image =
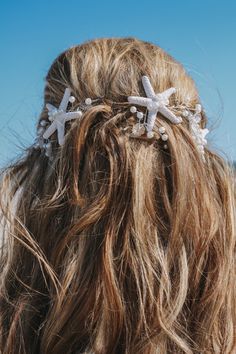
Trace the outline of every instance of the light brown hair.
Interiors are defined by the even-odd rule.
[[[45,103],[49,102],[58,107],[66,87],[70,87],[76,99],[73,109],[88,97],[104,97],[100,104],[90,108],[81,119],[66,123],[66,140],[62,147],[58,146],[55,132],[53,146],[54,159],[50,161],[41,150],[30,146],[16,162],[9,165],[2,171],[1,184],[2,233],[3,239],[0,269],[0,349],[3,354],[29,353],[58,354],[71,353],[120,354],[189,353],[236,353],[235,328],[236,324],[235,255],[235,190],[231,166],[208,146],[205,150],[205,164],[197,150],[186,119],[180,125],[173,125],[158,113],[155,127],[164,126],[169,136],[167,151],[159,139],[150,140],[130,138],[125,127],[132,127],[135,121],[127,102],[128,95],[145,95],[141,82],[141,75],[148,75],[156,93],[174,86],[178,91],[171,100],[172,105],[189,104],[192,109],[199,100],[195,85],[182,66],[156,45],[133,38],[106,38],[86,42],[65,51],[53,63],[46,77],[45,101],[39,121],[48,118]],[[203,113],[202,127],[206,126],[207,118]]]

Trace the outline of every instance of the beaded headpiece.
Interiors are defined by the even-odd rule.
[[[176,89],[172,87],[161,93],[155,93],[148,77],[146,76],[142,76],[142,83],[147,97],[133,96],[128,96],[128,102],[132,104],[129,111],[137,117],[138,123],[133,126],[131,134],[132,137],[139,137],[146,134],[147,138],[151,139],[155,136],[153,130],[158,111],[173,124],[178,124],[182,122],[182,117],[174,114],[169,105],[169,99],[176,91]],[[48,120],[41,120],[40,124],[37,131],[37,137],[34,144],[35,148],[40,148],[44,150],[47,157],[52,158],[52,144],[49,138],[57,131],[58,142],[60,146],[64,144],[65,136],[65,122],[76,119],[82,119],[84,112],[93,106],[94,102],[96,105],[97,99],[86,98],[85,102],[81,104],[76,111],[67,111],[68,104],[76,101],[75,97],[71,95],[71,89],[66,88],[61,102],[58,108],[54,107],[51,103],[47,103],[46,107],[48,111]],[[205,162],[204,153],[204,147],[207,143],[206,136],[209,130],[205,128],[203,130],[200,126],[202,105],[197,104],[194,110],[189,110],[185,108],[182,113],[182,116],[188,119],[190,131],[196,143],[197,148]],[[167,141],[169,136],[166,133],[165,127],[161,126],[157,129],[164,144],[164,149],[168,149]],[[136,106],[146,107],[146,113],[139,111]]]

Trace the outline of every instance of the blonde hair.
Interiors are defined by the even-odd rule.
[[[236,324],[235,253],[235,192],[232,168],[223,158],[206,146],[204,164],[197,150],[185,118],[180,125],[173,125],[159,114],[156,123],[165,127],[169,136],[168,150],[164,150],[160,140],[151,143],[146,139],[131,139],[122,127],[134,125],[134,119],[128,108],[127,95],[145,95],[139,78],[145,74],[151,79],[155,92],[160,92],[172,86],[178,90],[172,103],[187,104],[194,108],[199,99],[193,80],[188,76],[183,67],[156,45],[133,38],[106,38],[86,42],[65,51],[53,63],[46,78],[45,101],[59,106],[65,87],[70,87],[78,103],[89,97],[104,97],[104,101],[85,112],[83,119],[67,123],[65,144],[60,148],[54,140],[53,150],[55,155],[52,162],[39,150],[30,146],[20,159],[3,169],[1,181],[1,204],[4,239],[0,267],[1,298],[0,303],[0,349],[3,354],[26,353],[94,353],[98,354],[211,353],[232,353],[236,351],[235,328]],[[39,121],[48,117],[45,102]],[[207,117],[203,114],[202,127],[206,125]]]

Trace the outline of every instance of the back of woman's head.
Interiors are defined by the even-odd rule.
[[[148,76],[156,94],[174,86],[177,92],[169,99],[177,116],[183,106],[194,109],[199,99],[194,83],[180,64],[155,45],[132,38],[116,38],[90,41],[65,51],[53,63],[46,78],[45,101],[39,121],[48,120],[47,102],[59,107],[65,88],[69,87],[75,99],[67,108],[74,111],[88,97],[101,99],[86,110],[82,118],[66,122],[65,144],[58,146],[56,131],[52,136],[52,160],[39,148],[29,147],[20,159],[3,170],[1,185],[1,202],[4,226],[1,265],[1,298],[0,303],[1,353],[94,353],[98,354],[211,353],[232,353],[235,349],[235,327],[236,323],[235,304],[235,204],[233,180],[231,168],[221,157],[206,146],[203,160],[189,128],[189,122],[184,117],[181,124],[173,124],[158,112],[154,127],[155,139],[131,137],[129,133],[135,123],[135,115],[131,113],[127,95],[146,96],[140,79],[144,75]],[[158,136],[158,129],[162,125],[168,135],[167,150]],[[201,127],[206,127],[206,115],[202,113]]]

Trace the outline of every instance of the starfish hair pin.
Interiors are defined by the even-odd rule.
[[[52,144],[50,138],[55,131],[57,131],[57,136],[59,145],[62,146],[65,140],[65,122],[75,119],[80,119],[83,114],[82,110],[79,108],[75,111],[67,111],[68,106],[69,102],[73,104],[76,100],[74,96],[71,96],[71,89],[66,88],[62,99],[60,104],[58,108],[50,103],[46,103],[46,107],[48,111],[48,120],[42,119],[37,130],[37,137],[33,146],[37,148],[45,149],[45,154],[52,160]],[[93,101],[91,98],[86,98],[84,103],[82,104],[84,111],[92,105]]]
[[[146,107],[148,112],[147,120],[141,125],[139,121],[139,125],[135,127],[133,133],[137,135],[137,136],[144,132],[144,127],[146,131],[148,139],[154,136],[153,130],[157,114],[159,112],[166,118],[174,124],[178,124],[182,122],[182,118],[177,116],[167,107],[169,104],[169,97],[176,92],[176,89],[173,87],[170,88],[161,93],[156,94],[152,86],[148,77],[146,76],[142,76],[142,83],[147,97],[132,96],[128,96],[128,101],[133,104],[141,106]],[[135,106],[130,108],[134,110]]]
[[[50,136],[56,131],[57,131],[58,142],[60,146],[64,144],[65,136],[65,124],[66,122],[74,119],[81,118],[82,114],[83,113],[79,110],[80,111],[71,112],[67,112],[67,107],[69,102],[73,103],[75,100],[74,96],[71,96],[71,90],[68,88],[66,88],[61,102],[58,109],[51,104],[47,102],[46,106],[48,110],[49,120],[51,121],[51,125],[46,129],[43,135],[44,140],[45,139],[49,139]]]

